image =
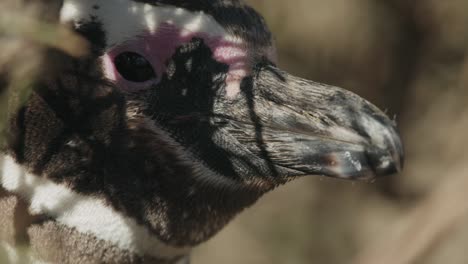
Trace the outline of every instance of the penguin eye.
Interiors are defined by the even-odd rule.
[[[114,62],[116,68],[122,77],[128,81],[135,82],[145,82],[157,78],[156,74],[150,62],[141,55],[137,53],[133,52],[124,52],[115,57]]]

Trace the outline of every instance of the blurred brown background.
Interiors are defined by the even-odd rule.
[[[193,263],[246,263],[265,264],[286,263],[291,264],[314,263],[340,264],[353,262],[356,256],[370,245],[384,241],[397,223],[421,204],[438,186],[456,176],[466,176],[468,149],[468,58],[466,53],[468,46],[468,0],[421,0],[417,1],[397,0],[297,0],[292,1],[272,0],[249,0],[265,16],[277,39],[281,66],[292,73],[306,78],[347,88],[372,101],[391,116],[396,116],[406,147],[406,165],[403,174],[371,183],[342,181],[317,177],[304,178],[281,188],[263,198],[257,205],[246,211],[216,237],[195,251]],[[433,242],[410,263],[435,264],[445,263],[456,264],[468,263],[468,216],[438,235]],[[462,185],[456,190],[443,195],[460,192],[461,196],[454,196],[452,203],[442,204],[439,208],[457,210],[457,204],[466,204],[468,195],[464,196]],[[430,209],[427,216],[414,220],[431,224]]]

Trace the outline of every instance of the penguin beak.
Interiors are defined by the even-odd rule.
[[[322,175],[350,179],[368,179],[376,176],[392,174],[401,171],[403,164],[403,150],[402,143],[394,122],[375,106],[355,94],[340,88],[308,81],[288,74],[271,65],[259,67],[253,77],[245,80],[241,86],[243,96],[229,110],[230,125],[225,128],[235,137],[241,145],[279,171],[295,176],[308,175]]]

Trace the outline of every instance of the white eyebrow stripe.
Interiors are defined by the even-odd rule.
[[[182,8],[167,6],[155,6],[150,4],[125,0],[65,0],[61,13],[61,21],[66,22],[73,21],[78,24],[81,21],[89,21],[92,17],[96,17],[102,24],[106,33],[108,47],[120,44],[144,32],[156,32],[160,25],[165,24],[171,24],[179,28],[196,33],[200,32],[207,34],[212,37],[220,37],[225,40],[241,44],[242,40],[230,34],[211,16],[201,11],[195,12],[186,10]]]

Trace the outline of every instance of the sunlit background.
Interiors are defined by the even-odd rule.
[[[443,213],[441,218],[433,218],[439,209],[459,212],[458,205],[468,203],[468,186],[449,185],[436,201],[431,200],[432,193],[449,181],[458,177],[468,177],[468,62],[466,54],[468,46],[468,0],[424,0],[418,1],[396,0],[296,0],[292,1],[272,0],[252,0],[248,1],[263,14],[276,36],[281,66],[291,72],[302,77],[339,86],[353,91],[373,102],[397,120],[406,148],[406,164],[403,174],[369,183],[363,182],[348,182],[311,176],[282,187],[263,198],[258,204],[247,210],[217,236],[195,251],[193,263],[253,263],[257,264],[350,263],[370,246],[382,244],[403,219],[409,218],[414,211],[423,213],[413,219],[413,228],[421,221],[422,235],[428,235],[420,247],[416,246],[412,263],[431,264],[449,263],[454,264],[468,263],[468,218],[462,218]],[[398,243],[403,249],[412,246],[408,240],[408,245]],[[436,203],[446,198],[450,203]],[[394,249],[395,257],[400,253]]]

